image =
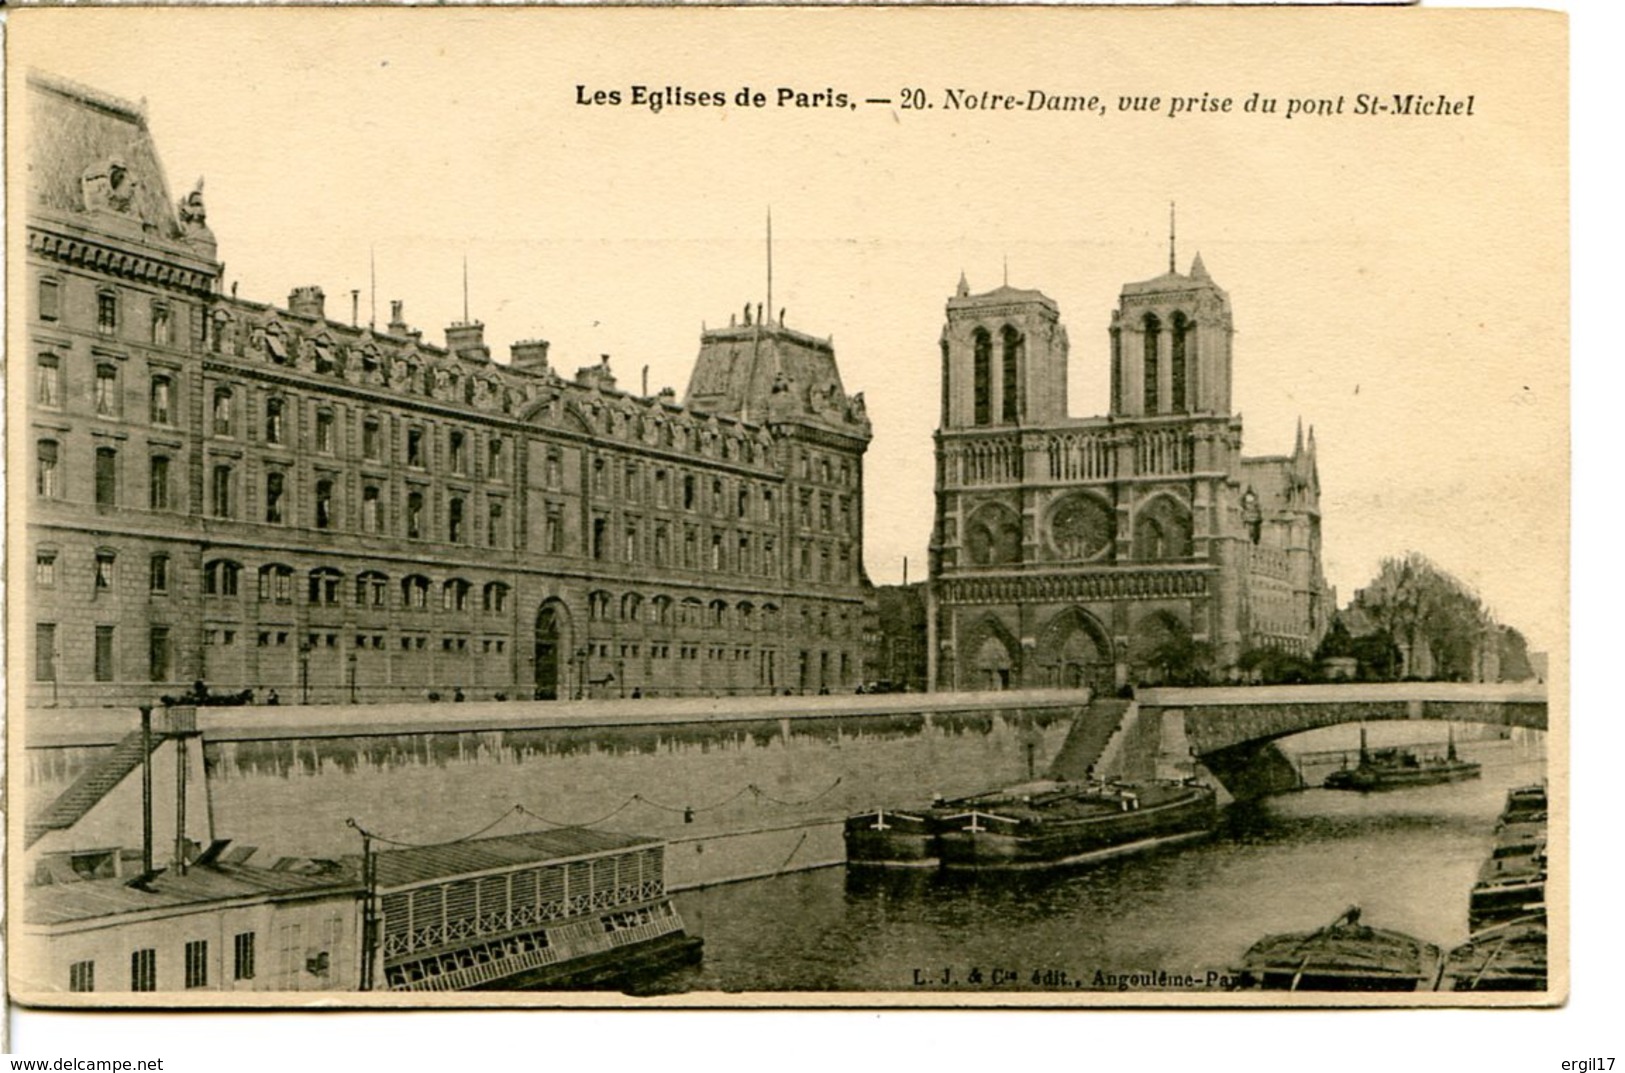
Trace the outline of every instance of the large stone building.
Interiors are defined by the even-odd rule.
[[[1188,275],[1176,272],[1171,248],[1168,273],[1124,288],[1110,324],[1111,399],[1106,417],[1073,418],[1066,413],[1068,340],[1055,302],[1040,292],[1007,286],[974,296],[963,279],[948,305],[941,341],[941,424],[936,439],[936,518],[931,547],[930,676],[938,689],[1090,685],[1100,689],[1193,674],[1227,674],[1251,648],[1277,648],[1303,655],[1311,653],[1333,608],[1322,574],[1319,491],[1313,431],[1287,457],[1242,457],[1242,422],[1231,409],[1231,313],[1229,299],[1196,257]]]
[[[787,328],[769,311],[705,334],[687,400],[620,390],[606,359],[561,378],[542,340],[513,343],[509,362],[494,360],[478,322],[452,324],[438,347],[405,322],[399,301],[384,327],[329,319],[319,287],[295,287],[284,308],[227,294],[201,187],[173,200],[141,109],[79,86],[30,76],[25,350],[12,364],[31,366],[26,423],[10,436],[14,467],[27,473],[23,594],[31,704],[135,704],[204,679],[211,690],[276,690],[283,702],[519,696],[735,693],[854,688],[859,681],[867,584],[861,564],[863,456],[871,434],[861,398],[844,392],[829,342]]]

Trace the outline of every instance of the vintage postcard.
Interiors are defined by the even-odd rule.
[[[1568,460],[1567,28],[1563,15],[1531,11],[1102,9],[60,9],[15,11],[8,26],[8,985],[17,1002],[49,1008],[379,1006],[1537,1006],[1569,994],[1566,811]]]

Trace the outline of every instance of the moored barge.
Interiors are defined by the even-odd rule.
[[[1206,836],[1217,823],[1217,797],[1211,788],[1192,782],[1117,783],[1041,780],[903,812],[876,809],[848,818],[845,831],[849,864],[862,866],[927,867],[938,865],[949,870],[1034,869],[1067,866],[1142,851]]]
[[[1444,974],[1448,989],[1456,991],[1544,991],[1547,987],[1547,926],[1545,916],[1541,913],[1484,929],[1450,952]]]

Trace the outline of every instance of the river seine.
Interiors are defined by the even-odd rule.
[[[1267,933],[1317,928],[1353,904],[1362,908],[1364,923],[1408,933],[1447,948],[1466,940],[1468,894],[1487,852],[1507,788],[1544,778],[1543,742],[1537,737],[1464,745],[1462,754],[1485,764],[1481,780],[1373,794],[1313,789],[1228,808],[1216,836],[1206,842],[1077,871],[1011,880],[901,873],[872,876],[836,867],[685,892],[675,898],[690,930],[706,939],[703,962],[644,984],[656,992],[701,991],[1181,990],[1219,987],[1247,947]]]

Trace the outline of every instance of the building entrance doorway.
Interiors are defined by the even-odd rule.
[[[534,640],[534,695],[536,699],[548,700],[559,699],[560,652],[562,643],[561,632],[560,611],[556,601],[542,604],[537,616]]]

